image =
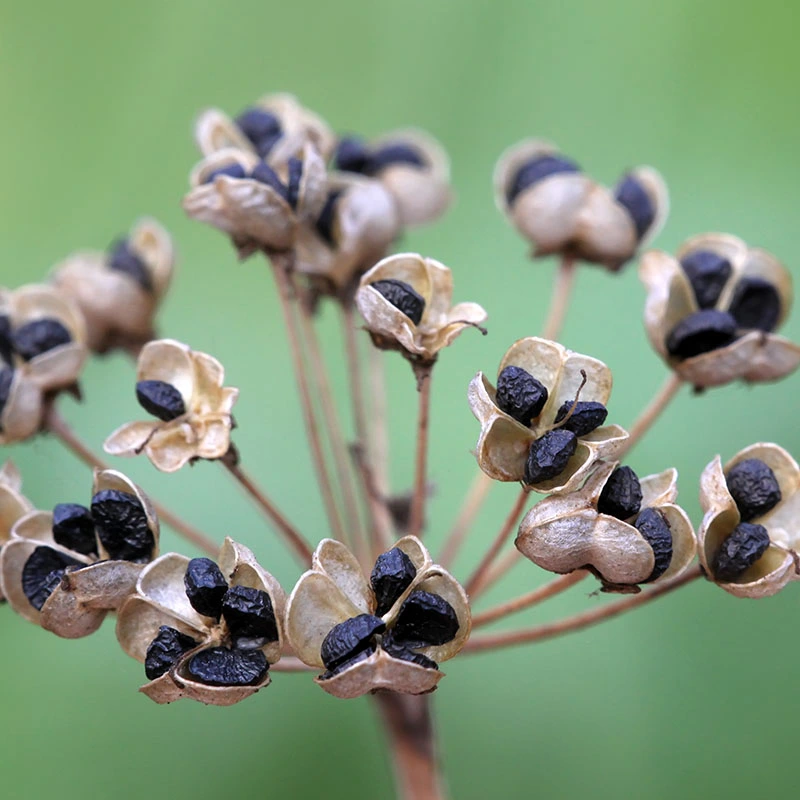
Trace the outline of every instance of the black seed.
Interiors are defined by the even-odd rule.
[[[153,680],[162,676],[180,659],[183,654],[196,647],[198,643],[192,638],[169,626],[160,626],[158,635],[147,648],[145,662],[145,671],[148,679]]]
[[[370,582],[376,598],[377,604],[376,615],[381,616],[390,610],[394,603],[412,582],[418,572],[408,555],[400,549],[395,547],[379,556],[371,573]]]
[[[246,177],[246,171],[244,167],[237,162],[235,162],[216,169],[207,174],[202,183],[212,183],[217,176],[226,176],[237,179],[242,179]]]
[[[394,279],[383,279],[369,285],[376,290],[404,314],[416,325],[420,323],[425,307],[424,298],[420,295],[407,283]]]
[[[25,596],[36,610],[40,610],[46,601],[59,584],[65,572],[68,567],[84,567],[82,563],[50,547],[41,545],[37,547],[26,561],[22,571],[22,586]]]
[[[376,645],[369,644],[365,649],[359,651],[347,659],[341,662],[333,670],[328,670],[319,676],[318,680],[327,680],[342,672],[361,661],[366,660],[376,652]]]
[[[56,542],[66,548],[84,555],[95,555],[97,551],[97,546],[94,523],[89,509],[79,504],[64,503],[56,505],[53,511],[53,520],[52,533]]]
[[[603,425],[607,417],[608,412],[605,406],[599,402],[589,401],[580,401],[575,404],[575,408],[568,420],[562,427],[566,430],[571,431],[578,437],[584,436]],[[566,417],[573,405],[573,401],[567,401],[559,408],[554,423],[559,423]]]
[[[287,193],[287,189],[273,169],[262,160],[251,170],[250,177],[273,188],[279,195],[288,201]]]
[[[553,175],[567,173],[575,173],[580,172],[580,167],[571,160],[559,155],[543,155],[535,158],[522,165],[515,175],[507,191],[506,197],[509,205],[525,190],[531,186]]]
[[[368,648],[374,644],[374,636],[385,631],[385,623],[379,617],[368,614],[362,614],[344,621],[333,627],[324,638],[321,646],[320,655],[325,666],[329,671],[334,671],[346,661],[350,660],[354,655]]]
[[[253,588],[241,586],[232,586],[225,594],[222,601],[222,615],[226,622],[235,646],[241,649],[251,649],[255,647],[261,647],[267,643],[277,641],[279,637],[277,623],[272,603],[267,592]]]
[[[260,140],[255,146],[257,152],[260,158],[265,159],[269,156],[277,142],[282,138],[282,133],[277,133],[271,136],[267,136]]]
[[[747,459],[737,464],[727,473],[726,480],[728,489],[736,504],[742,520],[747,522],[768,512],[778,504],[782,497],[781,490],[773,470],[769,466],[759,459]]]
[[[721,348],[731,343],[736,338],[737,322],[730,313],[714,310],[702,310],[689,315],[679,322],[668,335],[666,345],[669,354],[674,357],[684,359]]]
[[[12,343],[14,349],[26,362],[43,353],[70,342],[72,338],[69,332],[61,322],[52,318],[42,318],[25,324],[12,333]]]
[[[12,361],[13,348],[11,336],[11,327],[10,318],[6,315],[0,313],[0,366],[4,362],[10,365]]]
[[[92,496],[91,511],[100,541],[113,560],[125,560],[137,563],[146,563],[152,557],[155,546],[154,534],[150,529],[145,509],[134,495],[117,490],[104,490]]]
[[[223,599],[228,591],[228,583],[217,564],[209,558],[194,558],[189,562],[184,578],[186,594],[193,608],[202,615],[217,619],[221,616]]]
[[[392,641],[409,648],[414,648],[439,645],[452,641],[458,632],[459,626],[457,615],[450,603],[440,596],[426,591],[418,590],[411,593],[402,605],[392,631]]]
[[[303,172],[303,163],[299,158],[291,157],[288,161],[288,174],[286,194],[286,198],[291,207],[296,210],[298,204],[300,184]]]
[[[277,140],[282,132],[280,122],[275,115],[262,109],[250,107],[243,112],[234,121],[245,136],[257,147],[263,142]]]
[[[333,226],[335,219],[336,207],[343,192],[339,190],[329,192],[325,203],[316,221],[315,226],[317,231],[322,238],[332,246],[336,244],[333,237]]]
[[[9,367],[0,367],[0,416],[2,413],[8,400],[14,376],[14,370]],[[0,425],[0,431],[4,430],[1,423]]]
[[[108,268],[126,274],[136,282],[145,292],[153,292],[153,286],[151,273],[144,261],[131,246],[127,239],[120,239],[111,246],[107,262]]]
[[[398,164],[404,164],[422,168],[426,166],[425,160],[417,149],[409,145],[401,143],[395,143],[384,146],[373,152],[369,158],[366,167],[366,174],[374,176],[382,170],[390,166]]]
[[[171,421],[184,414],[187,410],[182,396],[177,388],[166,382],[158,380],[146,380],[137,382],[136,387],[136,394],[139,404],[149,413],[163,421]]]
[[[639,479],[636,474],[630,467],[623,466],[615,469],[611,474],[605,484],[599,498],[597,508],[599,513],[610,515],[621,520],[625,520],[639,513],[643,496]]]
[[[725,540],[715,555],[711,566],[714,577],[718,580],[728,582],[734,580],[757,561],[769,547],[770,539],[766,528],[762,525],[743,522],[739,524]]]
[[[187,663],[187,672],[195,680],[211,686],[245,686],[258,684],[263,681],[269,669],[269,664],[265,655],[261,650],[250,650],[230,649],[223,647],[215,647],[199,651]]]
[[[577,448],[577,436],[571,431],[560,428],[548,432],[531,444],[524,471],[524,481],[528,484],[534,484],[551,479],[563,472]]]
[[[781,310],[781,301],[777,290],[773,284],[760,278],[742,278],[737,284],[730,304],[729,311],[736,320],[740,327],[770,332],[774,330],[777,325]]]
[[[641,239],[651,226],[655,218],[656,210],[650,197],[641,183],[634,176],[629,174],[623,177],[616,187],[615,192],[615,199],[628,210],[637,232],[637,238]]]
[[[641,533],[653,550],[655,560],[653,570],[644,583],[656,580],[669,568],[673,553],[673,544],[671,530],[666,518],[660,512],[653,508],[645,508],[638,516],[634,523],[634,527]]]
[[[548,390],[544,385],[525,370],[516,366],[507,366],[500,373],[497,380],[496,401],[499,408],[507,414],[525,426],[530,426],[532,419],[539,416],[548,398]]]
[[[347,137],[341,139],[337,147],[334,157],[334,167],[339,170],[352,172],[363,173],[366,171],[370,155],[369,151],[361,139],[353,137]]]
[[[718,300],[722,291],[732,272],[731,264],[726,258],[714,252],[705,250],[697,250],[686,255],[680,262],[683,269],[692,286],[698,306],[702,309],[714,307]]]
[[[420,653],[415,652],[408,647],[395,641],[391,634],[387,634],[382,639],[381,645],[387,654],[394,658],[412,662],[426,668],[433,669],[438,669],[438,664],[432,659]]]

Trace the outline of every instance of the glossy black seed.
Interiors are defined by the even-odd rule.
[[[385,631],[385,623],[379,617],[368,614],[362,614],[344,621],[333,627],[325,637],[321,645],[320,656],[326,668],[331,671],[335,671],[340,665],[349,660],[356,654],[374,645],[374,636]]]
[[[686,255],[681,261],[681,266],[692,286],[698,306],[702,309],[714,307],[718,300],[722,291],[732,272],[732,266],[728,260],[715,252],[704,250],[697,250]]]
[[[189,562],[184,578],[186,594],[193,608],[202,615],[217,619],[221,616],[223,599],[228,591],[228,583],[217,564],[209,558],[194,558]]]
[[[94,555],[97,551],[97,547],[94,522],[89,509],[79,504],[64,503],[56,505],[53,511],[53,519],[52,532],[55,541],[66,548],[84,555]]]
[[[287,189],[280,179],[275,171],[265,162],[261,161],[251,170],[250,177],[273,188],[282,198],[287,199]]]
[[[6,315],[0,313],[0,367],[4,361],[9,366],[12,362],[13,346],[11,336],[11,327],[10,318]]]
[[[341,662],[333,670],[328,670],[319,676],[319,680],[326,680],[331,678],[358,663],[367,659],[375,653],[376,649],[375,645],[370,644],[364,649],[359,651],[347,659]]]
[[[0,367],[0,415],[2,414],[9,397],[14,376],[14,370],[9,367]],[[3,430],[1,422],[0,424],[0,431]]]
[[[666,345],[669,355],[682,359],[688,358],[726,346],[736,338],[737,324],[732,315],[726,312],[708,309],[696,312],[686,317],[677,324],[668,335]]]
[[[394,279],[383,279],[369,285],[376,290],[404,314],[416,325],[421,321],[425,306],[424,298],[420,295],[407,283]]]
[[[335,246],[333,227],[335,219],[337,205],[342,193],[341,189],[329,192],[326,201],[316,221],[315,226],[318,233],[329,245]]]
[[[242,179],[246,177],[246,171],[244,167],[237,162],[235,162],[216,169],[207,174],[203,182],[207,184],[212,183],[217,176],[226,176],[237,179]]]
[[[127,239],[120,239],[111,246],[108,256],[107,264],[109,269],[126,274],[138,284],[147,292],[153,292],[153,286],[151,274],[145,262],[131,246]]]
[[[575,173],[580,172],[580,167],[571,160],[559,155],[543,155],[529,161],[519,168],[506,193],[507,201],[510,205],[525,190],[531,186],[553,175],[567,173]]]
[[[388,634],[383,637],[381,645],[385,652],[392,657],[414,663],[426,668],[433,669],[438,669],[438,665],[436,661],[420,653],[418,653],[406,646],[395,641],[391,635]]]
[[[145,662],[145,672],[148,679],[153,680],[165,674],[181,657],[185,653],[197,646],[198,642],[188,636],[169,626],[160,626],[158,635],[147,648]]]
[[[602,403],[591,401],[580,401],[574,404],[574,401],[567,401],[559,408],[554,423],[560,423],[572,409],[573,403],[575,408],[568,420],[562,427],[566,430],[573,432],[578,437],[584,436],[604,424],[608,413],[606,408]]]
[[[458,632],[459,626],[457,615],[450,603],[440,596],[423,590],[418,590],[411,593],[402,605],[392,631],[391,639],[402,646],[412,648],[441,645],[453,640]]]
[[[261,683],[269,671],[269,664],[265,655],[261,650],[250,650],[230,649],[223,647],[215,647],[199,651],[189,661],[186,668],[189,675],[196,681],[213,686],[246,686]]]
[[[99,539],[111,559],[145,563],[152,557],[155,546],[154,536],[148,524],[147,516],[142,505],[134,495],[117,490],[104,490],[92,496],[91,511]]]
[[[418,572],[408,555],[400,549],[395,547],[379,556],[371,573],[370,582],[376,598],[377,604],[376,615],[381,616],[388,612],[396,601],[412,582]]]
[[[370,152],[362,140],[355,137],[347,137],[341,139],[337,147],[334,157],[334,164],[335,168],[340,170],[360,173],[364,173],[367,168],[370,156]]]
[[[43,318],[26,323],[12,332],[12,342],[13,348],[26,362],[43,353],[70,342],[72,338],[68,330],[60,321],[50,318]]]
[[[251,107],[242,112],[234,121],[242,132],[256,147],[264,140],[268,140],[281,135],[281,126],[277,116],[265,110]]]
[[[544,385],[525,370],[517,366],[507,366],[500,373],[497,380],[496,403],[501,410],[525,426],[530,426],[532,419],[539,416],[548,398],[548,390]]]
[[[241,649],[249,649],[262,646],[268,642],[277,641],[279,637],[277,623],[272,603],[267,592],[254,588],[242,586],[232,586],[225,594],[222,601],[222,615],[227,625],[234,644]]]
[[[163,421],[170,421],[184,414],[187,410],[182,396],[177,388],[166,382],[158,380],[144,380],[136,383],[136,394],[139,404],[149,413]]]
[[[255,145],[256,151],[260,158],[267,159],[275,146],[282,137],[283,134],[279,132],[270,136],[266,136],[263,138]]]
[[[743,278],[737,283],[732,300],[729,307],[729,311],[736,320],[740,327],[772,332],[777,326],[781,311],[781,301],[777,290],[773,284],[760,278],[751,277]]]
[[[761,525],[743,522],[738,525],[724,541],[715,555],[711,567],[714,577],[718,580],[728,582],[736,579],[759,559],[769,547],[770,541],[769,535],[765,527]]]
[[[640,482],[636,474],[630,467],[622,466],[615,469],[609,477],[600,495],[597,508],[599,513],[610,515],[621,520],[625,520],[639,513],[643,496]]]
[[[771,468],[760,459],[748,459],[740,462],[730,469],[726,476],[727,487],[737,506],[742,520],[747,522],[768,512],[778,504],[782,497],[781,490],[775,475]]]
[[[286,199],[292,208],[296,209],[298,204],[300,187],[303,171],[303,163],[299,158],[291,157],[288,161],[288,177],[286,187]]]
[[[50,547],[42,545],[37,547],[26,561],[22,571],[21,581],[24,594],[34,608],[40,611],[46,601],[59,584],[65,572],[68,567],[81,567],[86,566],[77,560]]]
[[[399,164],[409,165],[421,168],[426,167],[426,161],[417,149],[409,145],[401,143],[393,143],[380,148],[372,153],[366,166],[366,173],[374,176],[387,167]]]
[[[623,177],[616,187],[615,192],[615,199],[628,210],[637,232],[637,238],[641,239],[651,226],[655,218],[656,210],[650,196],[637,178],[630,174]]]
[[[571,431],[559,428],[548,432],[531,444],[525,466],[523,480],[528,484],[535,484],[554,478],[564,470],[577,448],[577,436]]]
[[[655,560],[652,572],[644,582],[654,581],[664,574],[670,565],[673,553],[673,544],[670,526],[662,513],[653,508],[644,508],[635,520],[634,525],[646,540],[653,550]]]

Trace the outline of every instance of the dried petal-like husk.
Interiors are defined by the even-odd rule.
[[[24,516],[34,508],[29,500],[21,494],[22,479],[16,466],[11,461],[7,461],[0,470],[0,547],[9,540],[13,526]]]

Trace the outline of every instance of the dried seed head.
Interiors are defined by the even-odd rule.
[[[269,671],[269,664],[263,651],[257,649],[251,650],[229,649],[222,646],[201,650],[190,659],[186,667],[188,675],[195,680],[211,686],[249,686],[261,683]]]
[[[184,578],[186,594],[193,608],[202,615],[217,619],[221,616],[223,599],[228,591],[228,583],[217,564],[209,558],[194,558],[188,564]]]
[[[47,600],[60,583],[65,572],[68,567],[81,567],[85,565],[73,558],[50,547],[42,545],[37,547],[26,561],[22,571],[22,589],[29,602],[39,612]]]
[[[622,466],[612,472],[605,484],[599,498],[597,508],[600,513],[609,515],[621,520],[626,520],[634,516],[639,512],[643,497],[641,485],[637,475],[630,467]]]
[[[615,188],[614,196],[617,201],[626,208],[632,219],[635,227],[638,239],[642,239],[655,221],[656,215],[656,209],[652,199],[641,182],[634,174],[628,174],[622,178]]]
[[[564,470],[577,448],[577,436],[572,432],[563,428],[558,428],[548,432],[531,444],[525,466],[523,479],[526,484],[536,484],[554,478]]]
[[[235,123],[241,131],[253,145],[261,158],[266,158],[283,133],[280,122],[276,116],[270,112],[259,108],[252,107],[247,109],[235,119]]]
[[[143,259],[132,247],[128,239],[121,239],[113,244],[110,250],[107,263],[109,269],[126,274],[130,277],[146,292],[152,293],[154,289],[151,271]]]
[[[260,161],[250,172],[250,177],[273,188],[277,193],[285,199],[287,199],[287,190],[286,186],[281,180],[275,171],[264,161]]]
[[[652,573],[643,582],[655,581],[664,574],[671,564],[673,553],[673,540],[670,527],[664,515],[655,508],[644,508],[635,520],[634,525],[646,540],[653,550],[655,562]]]
[[[376,597],[376,616],[382,616],[390,610],[396,601],[408,587],[416,576],[417,570],[408,555],[400,549],[396,547],[378,557],[370,577],[370,583]]]
[[[423,590],[418,590],[411,593],[401,607],[397,618],[391,632],[393,641],[409,648],[417,648],[442,645],[453,640],[458,632],[459,624],[455,610],[443,597]]]
[[[737,282],[733,297],[730,303],[729,310],[740,327],[748,329],[755,329],[770,332],[774,331],[781,316],[781,301],[777,289],[773,284],[762,278],[754,277],[743,277]]]
[[[97,492],[92,498],[91,513],[95,522],[98,538],[112,560],[126,560],[138,563],[145,563],[152,558],[155,547],[155,539],[145,510],[141,503],[134,495],[119,490],[110,489]]]
[[[548,398],[548,390],[544,385],[525,370],[517,366],[507,366],[500,373],[497,380],[496,401],[499,408],[508,415],[527,427],[531,425],[532,420],[539,416]]]
[[[384,279],[368,284],[377,291],[406,316],[417,326],[421,321],[425,306],[425,299],[407,283],[394,279]]]
[[[761,557],[770,545],[769,535],[765,527],[761,525],[743,522],[739,524],[723,542],[713,559],[711,566],[713,574],[716,580],[726,582],[733,581],[741,575]]]
[[[581,171],[579,166],[572,161],[562,156],[553,154],[547,154],[535,157],[522,165],[514,176],[507,190],[506,196],[508,204],[512,205],[518,195],[531,186],[553,175],[567,173],[577,173]]]
[[[42,318],[26,323],[12,332],[12,343],[14,351],[25,361],[29,361],[42,354],[72,341],[72,336],[65,326],[60,321],[53,318]]]
[[[747,522],[768,512],[780,502],[782,496],[779,484],[773,471],[767,464],[758,459],[747,459],[738,463],[730,469],[726,477],[727,487],[736,504],[742,520]]]
[[[79,504],[64,503],[56,505],[53,511],[53,519],[52,532],[54,540],[62,546],[70,550],[86,555],[97,555],[97,543],[94,522],[89,509]]]
[[[274,610],[269,596],[266,591],[244,586],[232,586],[226,593],[222,601],[221,613],[228,627],[234,646],[240,649],[250,649],[262,647],[268,642],[273,642],[280,639]]]
[[[558,424],[570,414],[569,418],[561,427],[566,430],[571,431],[578,437],[584,436],[603,425],[607,417],[608,411],[602,403],[591,401],[580,401],[576,403],[568,400],[564,402],[557,412],[554,422]]]
[[[381,618],[368,614],[362,614],[346,620],[333,627],[323,639],[320,651],[320,655],[325,666],[329,671],[334,672],[359,653],[373,646],[375,635],[384,632],[386,628],[385,624]]]
[[[148,679],[153,680],[160,677],[168,671],[184,654],[198,645],[197,641],[173,628],[165,625],[161,625],[157,636],[147,648],[145,659],[145,672]]]
[[[732,267],[730,261],[722,255],[714,251],[700,249],[690,252],[681,259],[680,264],[691,284],[699,309],[713,308],[718,301],[724,287],[732,273]]]
[[[159,380],[143,380],[136,383],[136,394],[139,404],[148,412],[162,421],[167,422],[175,419],[187,413],[183,397],[178,389],[169,383]]]
[[[710,309],[693,313],[683,318],[669,333],[666,342],[666,347],[669,354],[677,358],[686,359],[724,347],[736,339],[737,323],[731,313]]]

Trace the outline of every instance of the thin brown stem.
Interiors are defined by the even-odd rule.
[[[475,519],[483,505],[494,482],[488,475],[479,470],[472,482],[465,496],[459,513],[444,543],[438,562],[443,566],[449,568],[456,557]]]
[[[53,403],[48,410],[44,425],[44,429],[50,432],[80,460],[89,467],[103,470],[110,469],[109,465],[94,453],[78,436],[72,428],[59,413]],[[151,498],[152,504],[159,518],[177,533],[201,550],[213,557],[217,557],[219,546],[212,539],[177,516],[162,505]]]
[[[592,626],[650,602],[703,576],[702,568],[698,564],[678,577],[634,596],[551,623],[544,624],[527,629],[493,634],[486,634],[473,637],[468,641],[462,652],[473,653],[526,643],[541,641]]]
[[[564,322],[572,291],[576,272],[576,260],[571,256],[564,255],[562,259],[557,272],[553,288],[548,316],[543,328],[542,339],[557,340]]]
[[[427,495],[427,466],[430,419],[430,408],[432,373],[432,365],[415,366],[414,371],[417,378],[418,398],[418,416],[415,465],[415,478],[410,515],[409,534],[420,537],[423,529],[425,514],[425,502]]]
[[[518,521],[527,500],[530,490],[526,485],[520,491],[515,502],[490,547],[473,573],[465,584],[465,590],[473,601],[485,589],[485,578],[497,555],[513,531]]]
[[[472,620],[473,628],[489,624],[497,620],[522,611],[561,593],[586,578],[590,573],[585,570],[576,570],[565,575],[559,575],[546,584],[530,592],[494,607],[474,616]]]
[[[296,657],[290,656],[282,656],[280,661],[270,666],[270,672],[284,672],[288,673],[297,672],[306,672],[313,671],[318,672],[319,670],[305,664]]]
[[[354,319],[352,303],[341,303],[343,330],[352,403],[353,417],[357,445],[363,447],[368,463],[372,462],[373,456],[368,439],[368,428],[366,420],[365,404],[363,390],[363,379]]]
[[[376,487],[382,496],[388,496],[390,489],[389,462],[389,440],[387,424],[388,417],[385,366],[385,352],[371,345],[368,349],[368,362],[370,395],[371,399],[369,421],[367,432],[372,453],[373,469]]]
[[[238,465],[227,459],[222,459],[221,463],[227,468],[230,473],[257,504],[283,537],[303,565],[311,565],[312,549],[304,538],[286,517],[269,498]]]
[[[666,379],[659,390],[633,424],[630,430],[630,436],[624,445],[619,457],[630,451],[657,420],[684,384],[683,380],[678,374],[673,372]]]
[[[280,258],[274,255],[269,258],[277,288],[300,398],[307,435],[312,453],[312,459],[324,505],[334,537],[342,541],[344,537],[344,532],[333,492],[329,473],[324,456],[319,429],[310,392],[297,323],[293,307],[293,295],[290,277],[291,265],[290,257]]]

